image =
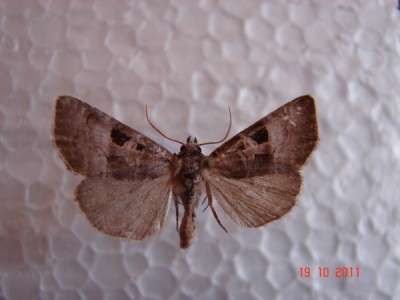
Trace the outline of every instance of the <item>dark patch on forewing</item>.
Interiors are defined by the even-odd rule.
[[[145,146],[142,144],[138,143],[136,147],[136,150],[141,151],[145,149]]]
[[[122,132],[115,128],[113,128],[111,132],[110,136],[113,142],[119,146],[123,146],[126,142],[130,140],[131,138]]]
[[[244,150],[247,148],[245,147],[243,142],[240,142],[238,145],[237,150]]]
[[[252,131],[257,129],[265,125],[266,123],[264,119],[266,118],[264,117],[248,127],[248,128],[242,131],[242,132],[246,131],[247,132],[252,132]]]
[[[261,144],[268,141],[268,130],[264,127],[263,127],[250,137],[253,140],[258,144]]]

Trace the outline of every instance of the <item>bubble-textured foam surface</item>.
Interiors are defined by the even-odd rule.
[[[397,32],[399,13],[394,1],[246,1],[242,0],[162,1],[77,1],[20,1],[0,0],[0,299],[400,299],[400,208],[399,204],[400,160],[399,41]],[[316,100],[320,130],[320,144],[303,171],[304,183],[296,207],[283,218],[259,229],[241,229],[222,216],[230,232],[226,235],[216,223],[208,209],[203,215],[199,209],[195,244],[186,251],[180,249],[172,211],[163,233],[143,242],[128,242],[103,235],[90,226],[73,201],[74,189],[82,178],[67,171],[52,145],[51,138],[54,98],[63,94],[75,96],[104,111],[176,152],[179,146],[161,138],[146,122],[144,111],[146,103],[153,121],[171,137],[182,140],[192,134],[202,142],[219,139],[225,132],[228,122],[227,105],[231,107],[233,118],[231,136],[291,99],[304,94],[312,94]],[[353,277],[338,278],[335,269],[353,271]],[[319,268],[330,268],[326,277],[320,277]],[[310,278],[300,274],[307,268],[312,269]],[[209,153],[215,145],[207,145],[203,151]]]

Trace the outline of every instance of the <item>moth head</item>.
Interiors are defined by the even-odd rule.
[[[197,139],[196,136],[193,140],[191,136],[189,136],[186,141],[186,144],[197,144]]]
[[[197,152],[201,153],[201,149],[200,147],[197,143],[197,138],[192,139],[192,138],[193,137],[189,136],[186,141],[186,144],[183,144],[180,149],[180,153],[187,152]]]

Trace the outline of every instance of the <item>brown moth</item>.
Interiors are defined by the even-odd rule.
[[[192,243],[195,232],[195,210],[199,202],[200,195],[204,190],[208,200],[208,204],[218,224],[226,231],[219,219],[213,204],[214,197],[227,215],[240,225],[247,227],[259,227],[283,216],[294,206],[296,197],[300,190],[302,180],[299,170],[304,165],[317,144],[318,138],[318,130],[315,106],[313,98],[309,96],[299,97],[284,105],[233,137],[215,150],[208,156],[203,155],[196,139],[188,138],[182,145],[178,154],[173,154],[163,147],[139,132],[134,130],[95,108],[77,99],[67,96],[60,96],[56,101],[53,135],[55,145],[68,169],[87,177],[76,187],[75,198],[80,208],[94,227],[111,236],[140,240],[155,234],[163,228],[168,211],[171,194],[176,210],[176,219],[181,248],[188,248]],[[184,213],[178,230],[179,204],[183,205]]]

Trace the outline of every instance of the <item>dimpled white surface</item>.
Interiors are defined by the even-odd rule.
[[[399,36],[397,31],[399,15],[395,1],[315,1],[208,0],[198,1],[171,0],[163,1],[0,0],[0,299],[400,299],[400,165]],[[109,237],[92,228],[73,201],[74,189],[82,178],[67,171],[52,145],[51,138],[54,99],[61,94],[75,96],[104,111],[176,152],[180,146],[161,138],[146,122],[144,108],[148,104],[152,120],[171,137],[182,140],[192,134],[202,142],[215,140],[223,136],[228,125],[227,105],[232,109],[233,123],[230,137],[296,96],[310,94],[315,97],[320,129],[320,144],[303,171],[304,183],[297,204],[291,212],[283,218],[259,229],[242,229],[222,217],[230,232],[226,234],[217,225],[209,210],[202,214],[199,207],[196,240],[189,250],[180,250],[173,210],[162,234],[145,241],[131,242]],[[353,277],[337,278],[336,267],[353,268]],[[311,277],[301,276],[300,268],[311,268]],[[330,271],[325,278],[319,275],[319,268],[327,267]],[[207,145],[202,151],[207,154],[216,147]]]

